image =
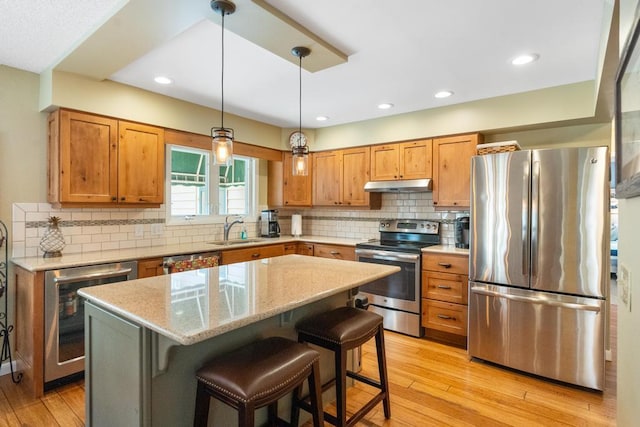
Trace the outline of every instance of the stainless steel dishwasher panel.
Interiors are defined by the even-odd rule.
[[[602,391],[604,384],[605,330],[606,301],[601,299],[569,296],[471,282],[469,295],[468,348],[470,356],[545,377]]]
[[[44,360],[44,374],[46,384],[64,377],[84,371],[84,300],[76,294],[79,288],[137,279],[137,261],[115,263],[68,268],[45,271],[44,308],[44,325],[45,337]]]

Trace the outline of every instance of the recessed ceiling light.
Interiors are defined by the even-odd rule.
[[[539,58],[539,54],[526,54],[516,57],[510,62],[514,65],[523,65],[528,64],[535,61]]]
[[[393,107],[393,104],[389,103],[381,103],[383,104],[379,104],[378,107],[380,109],[389,109]]]
[[[328,117],[326,116],[317,116],[316,119],[318,121],[327,121],[328,119]]]
[[[453,93],[452,91],[444,90],[446,91],[441,91],[437,92],[434,96],[437,98],[446,98],[454,94]]]
[[[158,76],[154,78],[154,81],[159,84],[166,85],[173,83],[173,80],[165,76]]]

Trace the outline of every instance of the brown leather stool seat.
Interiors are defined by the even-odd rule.
[[[390,419],[390,406],[384,339],[383,318],[378,314],[351,307],[342,307],[301,320],[296,326],[299,341],[313,344],[334,351],[335,375],[334,379],[323,385],[322,390],[326,390],[336,384],[336,402],[337,412],[335,417],[330,414],[324,413],[325,420],[336,426],[353,426],[382,400],[385,417]],[[375,336],[379,375],[379,381],[364,376],[346,369],[347,351],[362,345]],[[347,421],[346,414],[346,376],[380,389],[379,393],[375,396]],[[300,396],[301,390],[298,386],[294,395],[295,403],[292,407],[292,425],[297,425],[300,406],[307,411],[312,409]]]
[[[210,398],[215,398],[237,409],[239,413],[239,426],[250,427],[254,425],[254,410],[269,404],[269,425],[276,425],[278,418],[277,402],[280,398],[304,383],[308,378],[314,426],[322,426],[323,422],[319,370],[319,353],[306,345],[280,337],[271,337],[248,345],[232,352],[213,359],[195,373],[198,381],[194,426],[207,426]]]

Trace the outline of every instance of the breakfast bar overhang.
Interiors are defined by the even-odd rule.
[[[398,271],[396,267],[297,255],[287,255],[278,257],[88,288],[78,292],[85,300],[85,354],[86,426],[175,426],[192,425],[196,386],[195,371],[214,356],[267,336],[283,336],[295,339],[295,323],[303,317],[351,303],[359,286]],[[236,425],[236,412],[218,402],[211,402],[217,425]],[[322,356],[323,380],[332,374],[331,358]],[[265,415],[259,412],[256,421]]]

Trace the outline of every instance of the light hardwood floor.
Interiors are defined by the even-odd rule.
[[[602,393],[582,389],[537,378],[475,361],[470,361],[465,350],[425,340],[421,340],[390,332],[385,333],[386,348],[391,389],[392,418],[386,421],[380,404],[361,422],[361,426],[549,426],[616,426],[616,373],[615,354],[616,332],[616,306],[612,306],[611,338],[614,353],[613,362],[606,362],[606,390]],[[33,400],[20,393],[20,388],[13,385],[7,375],[0,377],[0,426],[84,426],[84,390],[82,381],[48,392],[43,399]],[[352,409],[367,400],[375,390],[359,384],[349,390],[348,400]],[[369,342],[363,349],[363,372],[375,377],[375,347]]]

